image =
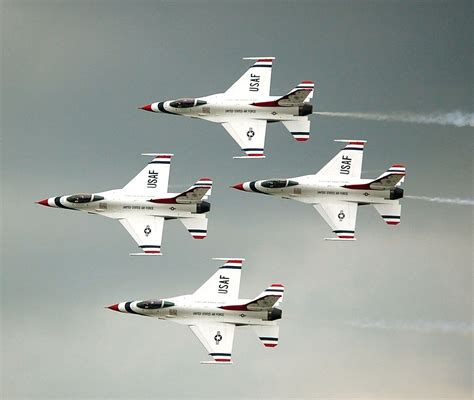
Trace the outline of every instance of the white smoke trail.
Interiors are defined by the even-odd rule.
[[[434,197],[420,196],[416,196],[406,195],[405,198],[407,198],[432,202],[449,204],[474,206],[474,199],[449,198]]]
[[[474,324],[466,322],[446,321],[408,321],[396,320],[392,321],[380,320],[365,320],[361,321],[352,321],[347,323],[354,328],[369,329],[374,329],[396,331],[403,331],[423,333],[440,334],[472,335],[474,332]]]
[[[431,124],[448,125],[460,127],[474,127],[474,114],[455,111],[456,112],[442,113],[418,114],[409,112],[391,113],[371,113],[349,112],[312,112],[320,116],[341,117],[370,120],[381,121],[406,122],[425,124]]]

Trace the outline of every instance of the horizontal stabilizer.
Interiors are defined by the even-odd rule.
[[[290,132],[296,141],[307,141],[310,137],[310,122],[307,118],[303,118],[300,120],[282,121],[282,123]]]
[[[265,347],[269,348],[273,348],[278,345],[279,335],[279,325],[256,325],[252,327]]]
[[[397,202],[386,204],[374,204],[374,207],[388,225],[397,225],[400,223],[401,213],[401,203]]]
[[[195,217],[189,218],[180,218],[180,220],[187,229],[191,235],[195,239],[203,239],[207,236],[207,232],[208,220],[204,214],[198,214],[200,215]]]

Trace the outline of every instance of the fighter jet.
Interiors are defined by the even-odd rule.
[[[174,100],[157,102],[140,107],[144,110],[159,113],[171,114],[203,119],[209,121],[219,123],[224,127],[245,153],[245,156],[238,156],[233,158],[264,158],[264,146],[267,123],[280,122],[286,127],[297,141],[305,141],[309,139],[310,123],[308,116],[312,114],[313,109],[309,102],[313,96],[314,86],[313,81],[303,81],[285,95],[281,96],[270,96],[270,91],[272,64],[274,57],[248,57],[244,60],[257,60],[226,92],[195,98],[185,98]]]
[[[122,188],[98,193],[84,193],[52,197],[36,202],[45,206],[71,210],[84,211],[88,213],[100,215],[118,220],[133,238],[143,251],[139,253],[133,253],[129,255],[161,255],[162,232],[165,220],[180,219],[194,239],[202,239],[206,237],[208,221],[205,214],[210,210],[210,203],[206,201],[211,194],[212,180],[208,178],[201,178],[187,190],[181,193],[167,193],[171,159],[174,154],[158,153],[144,153],[143,155],[154,157],[141,172]]]
[[[251,326],[265,347],[272,348],[278,346],[279,328],[276,321],[282,318],[282,311],[278,306],[283,301],[284,287],[280,284],[272,284],[253,299],[238,299],[242,264],[245,259],[241,258],[215,258],[213,259],[226,261],[207,281],[192,294],[170,298],[139,301],[128,301],[112,305],[106,308],[120,312],[158,318],[189,326],[192,332],[196,335],[211,357],[213,361],[202,361],[203,364],[232,364],[232,350],[235,326]]]
[[[355,240],[355,229],[358,206],[372,204],[388,225],[396,225],[400,223],[401,207],[399,200],[403,197],[403,190],[399,187],[404,180],[406,167],[400,164],[393,165],[376,179],[361,179],[361,172],[365,140],[335,140],[347,144],[339,153],[316,174],[284,179],[276,179],[260,180],[235,184],[233,188],[245,191],[277,196],[287,199],[292,199],[303,203],[310,204],[318,211],[337,236],[333,238],[329,238],[325,240]]]

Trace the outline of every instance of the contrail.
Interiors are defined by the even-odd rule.
[[[354,328],[369,329],[374,329],[396,331],[403,331],[424,333],[443,334],[473,335],[474,331],[474,324],[466,322],[446,321],[408,321],[396,320],[392,321],[380,320],[365,320],[361,321],[352,321],[347,323]]]
[[[407,198],[432,202],[449,204],[464,205],[473,206],[474,204],[474,199],[449,198],[434,197],[420,196],[416,196],[406,195],[405,198]]]
[[[474,127],[474,113],[466,113],[459,111],[444,113],[418,114],[409,112],[391,113],[372,113],[350,112],[313,112],[313,113],[321,116],[338,117],[342,117],[360,119],[380,121],[407,122],[422,124],[431,124],[448,125],[460,127]]]

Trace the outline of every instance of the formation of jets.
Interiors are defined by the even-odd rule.
[[[231,364],[234,333],[236,326],[252,327],[265,347],[277,347],[280,329],[276,322],[283,316],[280,306],[283,299],[284,288],[282,284],[273,284],[253,299],[238,299],[243,258],[218,258],[225,263],[193,294],[163,299],[128,301],[108,306],[111,310],[172,321],[189,327],[202,343],[212,360],[203,363]],[[201,178],[181,194],[167,192],[172,153],[143,153],[154,158],[124,188],[95,193],[84,193],[52,197],[36,202],[45,206],[86,212],[118,220],[135,240],[141,251],[130,255],[161,255],[163,227],[166,220],[179,219],[195,240],[207,237],[208,220],[206,215],[210,210],[211,178]],[[336,235],[328,240],[355,241],[355,229],[358,206],[372,204],[388,225],[397,225],[400,221],[401,209],[400,200],[403,196],[402,184],[405,176],[405,165],[393,165],[376,179],[361,179],[363,152],[366,140],[336,140],[346,144],[343,149],[317,173],[297,177],[256,180],[235,184],[233,188],[244,191],[276,196],[312,205],[321,215]],[[220,123],[240,146],[245,155],[233,158],[265,158],[264,146],[267,123],[282,122],[297,141],[307,141],[310,134],[310,116],[313,109],[309,102],[313,96],[314,85],[313,81],[303,81],[284,96],[270,96],[271,71],[274,57],[256,57],[253,65],[225,92],[203,97],[157,102],[143,106],[141,109],[157,113],[181,115]]]

